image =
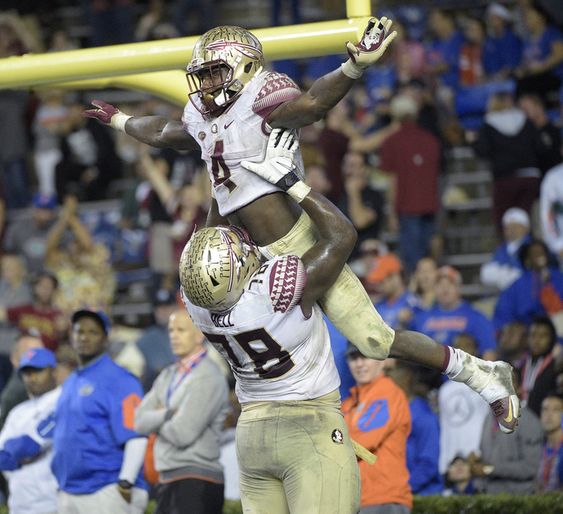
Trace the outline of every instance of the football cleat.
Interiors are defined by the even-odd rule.
[[[518,419],[520,416],[520,400],[514,387],[512,366],[506,362],[500,361],[491,362],[483,361],[490,368],[487,383],[480,393],[481,397],[489,403],[501,431],[508,434],[514,432],[518,424]]]

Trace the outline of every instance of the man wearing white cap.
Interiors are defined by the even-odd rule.
[[[497,247],[490,261],[482,265],[480,274],[481,282],[486,285],[497,287],[500,290],[504,290],[514,282],[522,274],[523,266],[519,258],[519,251],[522,245],[530,241],[530,222],[528,214],[522,209],[514,207],[507,210],[502,217],[502,224],[503,228],[504,242]]]

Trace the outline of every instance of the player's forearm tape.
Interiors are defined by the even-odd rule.
[[[143,437],[137,437],[127,441],[125,445],[123,459],[121,469],[119,475],[119,480],[126,480],[129,482],[134,484],[136,480],[143,463],[147,444],[147,438]]]
[[[341,65],[341,70],[343,74],[352,79],[356,79],[360,78],[363,74],[364,69],[360,67],[349,58],[346,62]]]
[[[125,132],[125,125],[128,119],[132,118],[133,117],[122,112],[119,112],[112,116],[110,123],[110,126],[113,128],[122,132]]]
[[[308,195],[311,190],[311,187],[301,181],[299,181],[296,183],[287,190],[287,192],[297,203],[301,203],[306,196]]]

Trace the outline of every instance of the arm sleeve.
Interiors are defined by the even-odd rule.
[[[12,471],[20,468],[20,466],[18,461],[8,452],[4,450],[0,450],[0,471]]]
[[[112,385],[112,389],[107,392],[109,399],[109,416],[111,429],[117,444],[123,444],[129,440],[138,436],[134,429],[135,415],[135,411],[141,402],[142,394],[142,388],[140,382],[134,377],[127,373],[126,375],[116,376]]]
[[[218,370],[214,373],[206,373],[199,376],[197,381],[190,384],[189,393],[185,394],[173,417],[164,423],[159,431],[159,435],[175,446],[182,448],[192,445],[227,404],[228,398],[228,390],[226,380]]]
[[[166,413],[166,409],[162,406],[160,406],[160,402],[158,398],[158,391],[163,382],[161,373],[156,380],[151,389],[145,396],[135,411],[134,429],[140,434],[148,435],[153,432],[156,432],[165,421]]]
[[[10,454],[16,462],[20,462],[24,460],[33,458],[40,454],[42,450],[41,446],[28,435],[24,435],[19,437],[7,440],[4,444],[4,452]]]
[[[126,480],[131,483],[135,483],[137,477],[140,471],[144,461],[145,453],[148,441],[146,437],[137,437],[135,438],[129,439],[125,445],[122,464],[119,476],[119,480]]]

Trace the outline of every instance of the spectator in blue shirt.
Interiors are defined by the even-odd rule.
[[[52,469],[59,485],[59,514],[87,514],[100,513],[123,514],[143,514],[148,501],[148,495],[142,473],[142,467],[146,445],[146,437],[141,437],[133,430],[135,409],[141,401],[142,391],[140,382],[126,370],[114,363],[106,352],[110,325],[109,320],[104,313],[85,310],[79,310],[72,315],[71,343],[78,356],[79,366],[64,382],[55,413],[55,422]]]
[[[509,10],[504,6],[498,3],[493,3],[489,5],[486,14],[486,21],[488,34],[484,42],[482,61],[485,73],[489,78],[496,79],[502,79],[507,78],[520,63],[522,52],[522,43],[512,30],[510,26],[512,16]]]
[[[523,274],[508,288],[501,293],[496,305],[493,318],[495,329],[500,330],[508,323],[514,321],[520,321],[529,326],[536,316],[555,316],[563,314],[563,275],[557,268],[555,263],[550,261],[550,255],[544,242],[540,240],[534,240],[520,248],[520,256],[525,268]]]
[[[457,88],[459,75],[459,59],[461,47],[463,43],[463,36],[456,28],[454,19],[451,13],[436,9],[431,12],[429,20],[429,25],[432,32],[436,38],[431,42],[427,52],[427,60],[430,71],[438,77],[443,85],[453,89]]]
[[[164,289],[160,289],[156,294],[153,303],[154,324],[145,329],[136,343],[137,347],[144,357],[144,367],[141,378],[143,387],[145,391],[150,390],[154,381],[160,372],[176,360],[170,348],[170,342],[168,334],[167,325],[169,317],[178,307],[174,294]]]
[[[427,399],[415,394],[418,378],[418,366],[402,361],[396,361],[393,368],[388,368],[387,373],[405,392],[408,397],[412,423],[411,432],[407,441],[407,465],[410,475],[409,483],[413,494],[420,495],[427,495],[440,494],[443,489],[443,484],[439,469],[440,431],[438,416],[433,412]]]
[[[527,35],[524,39],[523,46],[523,55],[521,63],[516,73],[519,78],[518,89],[520,93],[534,93],[544,98],[550,107],[559,107],[559,90],[563,76],[563,35],[559,29],[549,23],[549,16],[536,1],[524,8],[524,20],[527,30]]]
[[[502,225],[504,238],[504,242],[496,248],[491,260],[481,267],[480,277],[483,284],[493,286],[501,290],[505,289],[521,276],[524,268],[519,257],[519,251],[523,244],[527,243],[531,240],[530,231],[530,222],[528,214],[522,209],[516,207],[512,207],[505,212],[502,218]]]
[[[455,269],[449,266],[443,266],[438,271],[438,276],[436,284],[436,303],[429,310],[417,312],[411,324],[411,329],[421,332],[444,344],[451,346],[454,338],[457,334],[466,333],[470,335],[477,341],[479,348],[479,355],[486,360],[494,360],[496,354],[495,349],[496,345],[493,326],[489,319],[461,298],[461,289],[462,281],[460,273]]]
[[[397,256],[393,254],[387,254],[378,258],[374,267],[367,279],[376,285],[378,291],[381,295],[381,299],[375,305],[378,312],[386,323],[394,329],[406,328],[410,322],[417,304],[417,300],[413,293],[407,290],[402,275],[402,266],[401,262]]]
[[[326,325],[328,330],[335,363],[341,382],[339,389],[341,398],[343,400],[350,396],[350,389],[356,384],[351,373],[347,362],[346,351],[349,344],[346,338],[341,334],[327,317],[323,316]]]

